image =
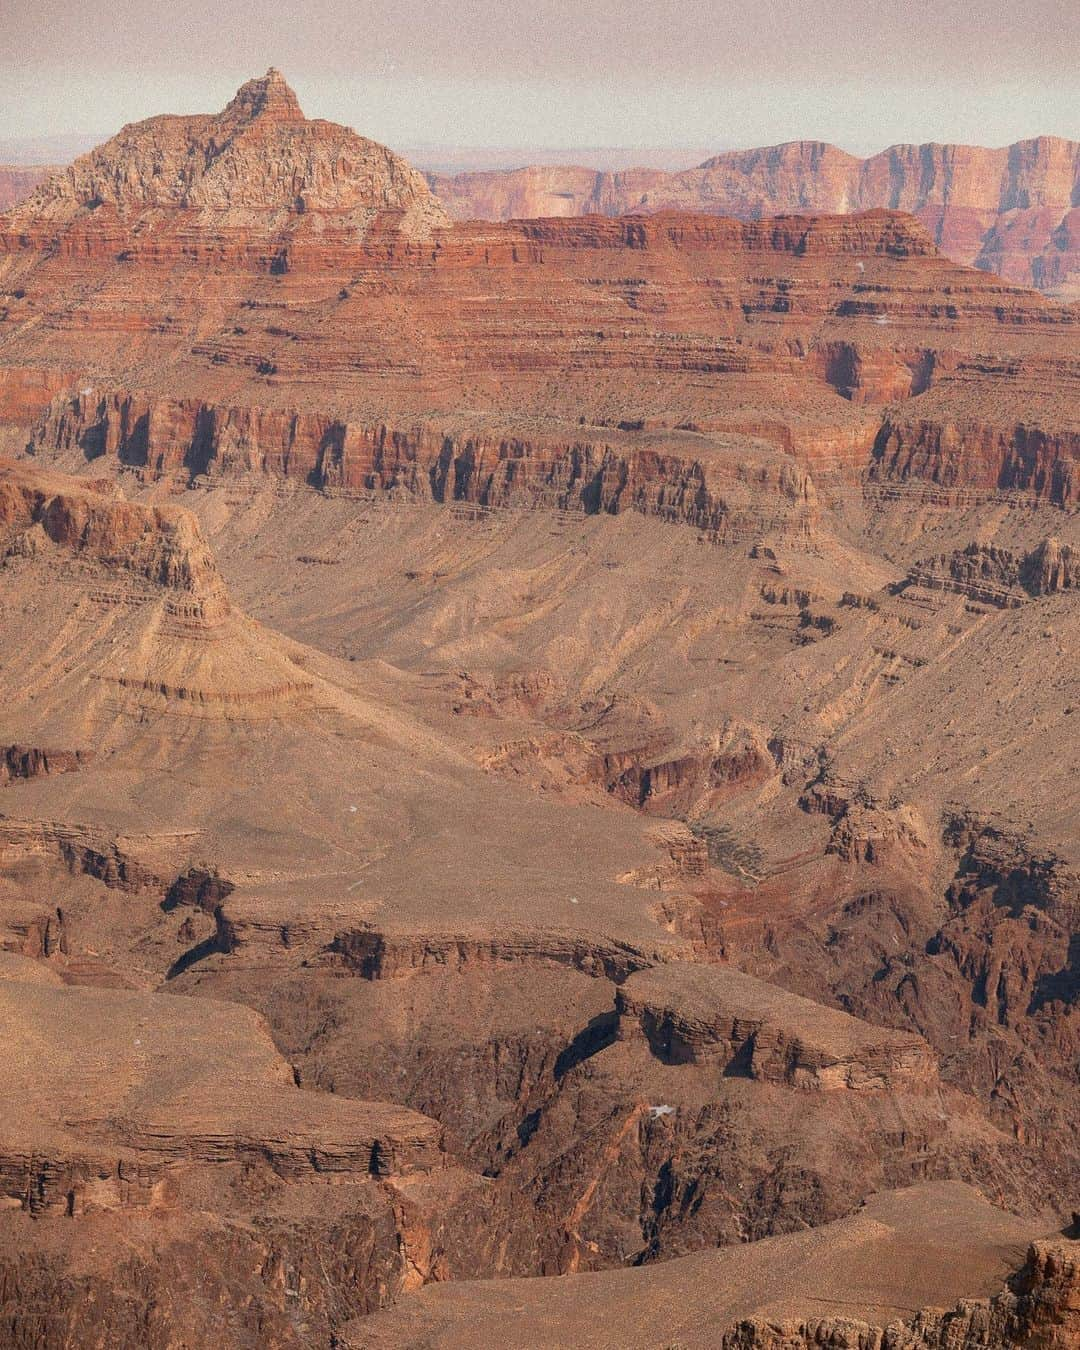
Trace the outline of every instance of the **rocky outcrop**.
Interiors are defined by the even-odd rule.
[[[147,1350],[168,1350],[180,1338],[193,1345],[219,1344],[226,1324],[229,1344],[240,1350],[304,1350],[314,1339],[327,1344],[342,1317],[370,1314],[407,1287],[409,1273],[404,1252],[407,1233],[384,1183],[324,1189],[320,1206],[293,1215],[258,1215],[257,1205],[234,1189],[220,1188],[213,1198],[221,1212],[181,1213],[173,1201],[144,1214],[135,1209],[36,1217],[20,1211],[0,1213],[0,1325],[5,1342],[21,1350],[60,1350],[72,1344],[96,1350],[136,1343]]]
[[[923,1090],[936,1084],[937,1064],[930,1047],[919,1036],[872,1027],[846,1014],[811,1002],[730,968],[718,966],[697,967],[677,962],[633,975],[619,988],[617,999],[621,1037],[645,1034],[653,1053],[670,1063],[710,1063],[726,1075],[744,1074],[752,1078],[814,1090],[904,1091]]]
[[[93,877],[111,889],[132,893],[163,888],[164,883],[149,866],[121,842],[102,831],[77,824],[51,821],[24,821],[3,815],[0,819],[0,857],[11,863],[42,856],[55,857],[72,875]]]
[[[5,282],[0,418],[22,430],[44,408],[32,448],[73,468],[95,459],[145,475],[280,474],[333,492],[411,495],[472,504],[615,512],[631,507],[724,538],[812,531],[821,485],[851,485],[868,469],[875,484],[1034,495],[1060,505],[1073,499],[1076,312],[996,279],[949,264],[916,219],[892,209],[741,220],[682,212],[460,225],[434,222],[432,198],[410,169],[345,129],[303,119],[282,81],[253,81],[218,118],[164,118],[130,128],[0,220]],[[111,280],[87,292],[86,267]]]
[[[953,553],[919,561],[911,568],[905,583],[931,590],[951,591],[979,602],[1001,608],[1014,608],[1029,598],[1059,593],[1080,586],[1080,555],[1070,546],[1051,536],[1025,555],[1018,555],[1007,549],[974,543]]]
[[[1011,1347],[1015,1350],[1065,1350],[1080,1341],[1080,1244],[1066,1240],[1046,1240],[1031,1245],[1026,1263],[1004,1291],[986,1300],[966,1299],[950,1310],[924,1309],[911,1321],[893,1322],[882,1329],[854,1319],[830,1317],[786,1320],[748,1319],[723,1334],[722,1350],[802,1350],[825,1345],[848,1347],[853,1350],[987,1350]]]
[[[958,1174],[993,1187],[1004,1181],[1020,1150],[986,1134],[969,1104],[897,1058],[887,1072],[877,1030],[862,1027],[864,1061],[877,1069],[815,1086],[809,1046],[799,1074],[762,1050],[761,1077],[707,1054],[677,1061],[654,1050],[640,1024],[615,1012],[643,975],[633,975],[615,991],[604,979],[523,963],[511,966],[442,967],[402,987],[383,981],[344,981],[325,970],[315,979],[295,969],[261,997],[279,1042],[297,1065],[302,1081],[360,1097],[384,1081],[402,1103],[435,1115],[458,1151],[491,1180],[486,1193],[472,1192],[446,1219],[446,1248],[455,1272],[531,1274],[626,1266],[825,1222],[849,1212],[869,1189]],[[213,977],[217,989],[252,990],[257,976],[220,967]],[[467,1258],[451,1235],[459,1225],[475,1235]],[[783,991],[753,980],[761,992],[758,1014]],[[529,991],[539,991],[540,1003],[530,1012]]]
[[[1080,550],[1053,537],[1044,540],[1031,552],[1024,556],[1020,569],[1020,579],[1027,592],[1037,596],[1055,594],[1080,587]]]
[[[124,992],[73,989],[0,980],[0,1005],[13,1038],[21,1027],[26,1043],[8,1050],[10,1106],[0,1138],[0,1166],[8,1200],[38,1212],[82,1213],[88,1209],[151,1201],[168,1168],[260,1163],[288,1181],[313,1175],[382,1176],[443,1165],[435,1122],[401,1108],[299,1092],[256,1017],[247,1010]],[[177,1036],[186,1044],[183,1068],[176,1066],[170,1048]],[[146,1183],[126,1190],[123,1184],[139,1177]],[[227,1078],[220,1071],[221,1062],[230,1066]]]
[[[267,965],[294,966],[303,961],[344,970],[370,980],[399,979],[426,971],[455,970],[505,965],[569,967],[593,976],[620,979],[654,960],[655,951],[595,934],[587,934],[568,928],[537,930],[503,928],[497,931],[385,931],[374,925],[349,925],[347,907],[339,906],[322,913],[310,912],[282,924],[278,903],[239,890],[230,894],[216,913],[217,929],[212,949],[228,954],[230,968],[259,968]]]
[[[92,751],[51,749],[13,744],[0,748],[0,784],[20,779],[28,779],[50,774],[75,772],[92,757]]]
[[[192,515],[180,508],[135,505],[112,493],[86,490],[68,480],[53,479],[0,459],[0,542],[6,539],[8,555],[31,558],[46,541],[72,553],[90,558],[108,568],[122,568],[168,590],[178,592],[218,612],[227,606],[223,583]]]
[[[253,210],[283,223],[313,214],[326,216],[338,230],[346,226],[363,233],[380,213],[393,215],[406,235],[422,235],[447,221],[421,176],[391,151],[333,123],[306,120],[295,96],[278,71],[272,69],[263,77],[244,84],[222,113],[212,116],[159,117],[127,126],[110,141],[45,181],[10,217],[14,227],[42,231],[92,215],[109,215],[136,249],[135,235],[161,227],[153,213],[199,212],[213,214],[216,227],[254,225]],[[143,219],[143,231],[131,230],[132,221]]]
[[[1080,971],[1075,936],[1080,924],[1080,892],[1075,871],[1057,855],[1035,855],[1027,841],[984,821],[958,815],[949,822],[949,835],[962,854],[957,874],[948,892],[952,915],[930,944],[930,951],[954,963],[971,988],[973,999],[988,1022],[1028,1036],[1039,1032],[1027,1022],[1030,1014],[1057,1011],[1063,1020],[1056,1046],[1047,1052],[1046,1063],[1068,1072],[1069,1054],[1075,1042],[1068,1010],[1080,989]]]
[[[742,789],[769,776],[775,769],[775,762],[762,736],[750,728],[728,727],[708,745],[692,749],[682,754],[658,753],[650,747],[613,751],[604,755],[594,772],[611,795],[636,807],[673,815],[680,814],[704,796],[716,802],[724,793]]]

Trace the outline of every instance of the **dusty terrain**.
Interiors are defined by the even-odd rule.
[[[888,210],[751,222],[688,214],[454,225],[405,161],[346,129],[308,120],[274,71],[213,117],[158,118],[125,130],[0,218],[0,1030],[8,1066],[0,1131],[0,1339],[16,1347],[461,1345],[1063,1347],[1078,1343],[1079,904],[1077,831],[1080,310],[946,259],[912,216]]]

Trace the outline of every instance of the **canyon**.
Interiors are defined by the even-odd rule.
[[[824,142],[802,141],[714,155],[692,169],[673,171],[652,167],[600,170],[568,164],[525,165],[519,168],[425,173],[428,183],[452,219],[500,221],[539,217],[616,216],[677,210],[753,220],[789,213],[845,213],[884,208],[914,213],[946,257],[1068,301],[1080,298],[1080,144],[1059,137],[1041,136],[996,149],[956,144],[900,144],[863,159]],[[21,201],[56,170],[36,166],[0,166],[0,211]]]
[[[1080,710],[1080,310],[1071,300],[953,260],[920,203],[782,201],[791,214],[738,220],[691,202],[478,222],[385,146],[304,114],[283,76],[270,70],[217,113],[135,123],[0,215],[0,1036],[8,1063],[0,1135],[0,1339],[14,1347],[590,1345],[1064,1350],[1079,1338],[1080,872],[1075,778]]]
[[[645,168],[605,173],[583,167],[529,166],[518,169],[428,176],[432,187],[455,219],[507,220],[516,217],[602,215],[688,210],[752,220],[789,212],[855,212],[879,207],[914,213],[946,256],[1067,300],[1080,298],[1080,144],[1057,137],[1042,136],[997,149],[953,144],[897,144],[863,160],[823,141],[800,141],[713,156],[696,167],[676,172]]]

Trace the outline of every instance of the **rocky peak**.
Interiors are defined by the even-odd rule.
[[[275,122],[304,122],[306,119],[295,94],[279,70],[271,67],[263,77],[250,80],[243,84],[220,116],[219,121],[245,124],[260,119]]]
[[[63,226],[103,207],[112,208],[129,222],[154,212],[139,228],[161,228],[161,211],[198,211],[257,235],[294,217],[331,211],[342,226],[366,229],[378,215],[396,217],[403,232],[420,235],[448,221],[422,175],[389,149],[333,122],[306,119],[294,93],[278,70],[272,69],[264,76],[245,83],[223,111],[214,115],[160,116],[126,126],[115,137],[43,183],[15,212],[20,225]]]

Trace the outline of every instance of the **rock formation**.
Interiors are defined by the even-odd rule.
[[[120,222],[152,212],[198,212],[210,215],[216,228],[244,228],[246,210],[277,217],[329,216],[338,229],[347,224],[362,231],[381,213],[395,213],[405,234],[420,233],[446,221],[420,175],[390,150],[335,124],[305,119],[295,96],[278,71],[271,69],[265,77],[247,82],[218,116],[161,117],[128,126],[110,141],[44,181],[26,201],[15,208],[13,219],[40,229],[43,223],[72,222],[89,213],[102,212]]]
[[[915,213],[946,256],[1068,299],[1080,295],[1080,144],[1046,135],[998,149],[945,144],[896,145],[864,160],[823,142],[797,142],[718,155],[691,169],[675,173],[643,168],[609,174],[575,167],[528,167],[516,170],[428,176],[428,180],[455,220],[506,220],[531,216],[617,215],[668,210],[702,211],[750,220],[791,212],[847,212],[883,207]]]
[[[1022,1279],[1027,1292],[1017,1296],[999,1292],[1010,1269],[1023,1263],[1023,1227],[993,1211],[963,1187],[930,1187],[873,1198],[858,1215],[817,1230],[690,1257],[637,1272],[617,1271],[575,1276],[555,1282],[511,1281],[435,1285],[391,1311],[348,1327],[346,1346],[447,1348],[510,1335],[521,1345],[558,1346],[573,1338],[586,1347],[724,1346],[726,1350],[833,1345],[910,1350],[947,1346],[1067,1345],[1076,1320],[1076,1244],[1036,1245]],[[918,1309],[921,1298],[948,1307],[962,1288],[972,1297],[955,1313]],[[799,1320],[795,1310],[810,1303],[815,1308],[809,1319]]]
[[[671,1062],[715,1063],[722,1074],[744,1071],[752,1078],[823,1091],[844,1088],[910,1090],[935,1083],[937,1068],[930,1048],[911,1034],[875,1031],[844,1014],[785,993],[740,972],[716,966],[701,968],[674,963],[632,975],[619,990],[618,1002],[621,1024],[645,1036],[656,1055]]]
[[[1075,1335],[1075,1258],[1068,1230],[1080,1174],[1076,794],[1080,397],[1076,309],[944,258],[924,224],[895,209],[743,220],[680,212],[454,225],[404,162],[345,129],[306,120],[274,72],[213,117],[156,118],[125,131],[0,218],[0,1037],[9,1069],[0,1117],[0,1339],[27,1348],[519,1344],[936,1347],[1066,1346]]]

